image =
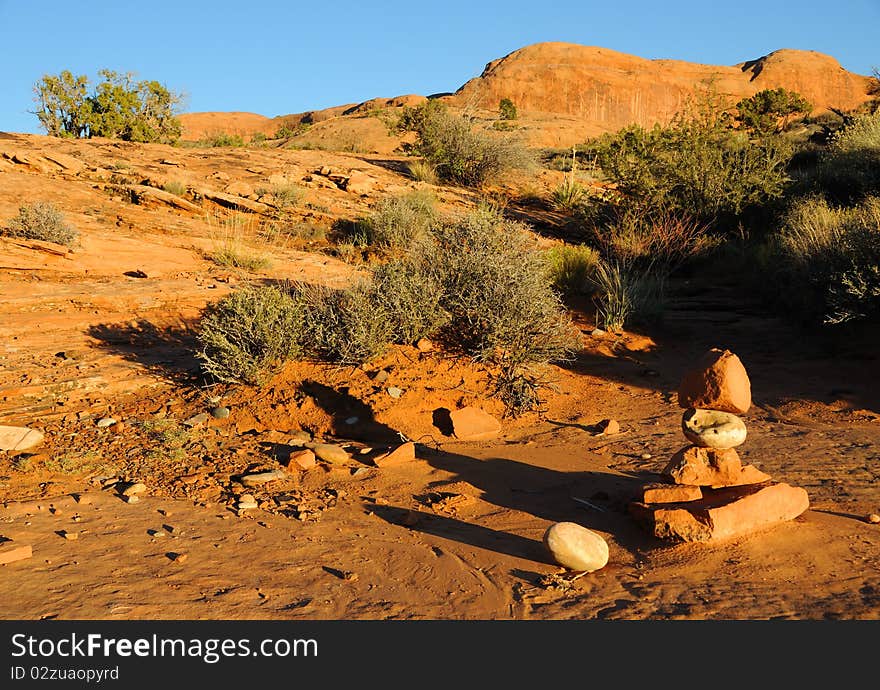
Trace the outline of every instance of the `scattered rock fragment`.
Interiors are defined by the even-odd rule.
[[[188,558],[188,554],[184,553],[170,552],[166,554],[169,559],[174,562],[181,563],[185,562]]]
[[[183,424],[188,427],[192,427],[206,423],[210,416],[206,413],[199,413],[183,421]]]
[[[291,453],[289,463],[298,467],[303,470],[308,470],[314,468],[316,465],[316,454],[311,450],[305,449]]]
[[[129,497],[134,496],[138,494],[144,493],[147,489],[146,485],[141,482],[134,482],[124,486],[120,492],[122,496]]]
[[[311,449],[317,458],[321,460],[332,464],[337,463],[344,463],[351,460],[351,455],[339,445],[333,444],[319,443],[311,446]]]
[[[404,390],[398,387],[389,387],[385,390],[389,396],[395,399],[399,399],[403,394]]]
[[[230,408],[219,406],[221,407],[215,407],[211,409],[211,414],[214,418],[219,419],[224,419],[230,416]]]
[[[620,424],[614,419],[601,420],[597,426],[599,433],[603,435],[614,435],[620,433]]]
[[[255,486],[264,484],[269,482],[288,478],[288,475],[281,469],[269,471],[249,474],[241,476],[241,483],[245,486]]]
[[[609,557],[608,545],[600,535],[580,525],[570,522],[561,522],[551,525],[545,532],[543,542],[556,562],[564,567],[574,571],[592,572],[601,568],[607,564]]]
[[[37,430],[25,427],[11,426],[4,426],[0,425],[0,450],[7,451],[15,451],[26,450],[40,444],[44,438],[44,434]]]
[[[373,462],[378,467],[383,468],[407,463],[415,460],[415,444],[412,442],[407,442],[388,452],[381,454],[374,458]]]
[[[460,440],[477,440],[493,438],[501,431],[501,423],[490,414],[476,407],[468,406],[449,413],[455,437]]]
[[[866,516],[866,522],[872,524],[876,524],[880,523],[880,515],[875,513],[871,513]]]
[[[103,417],[96,422],[96,426],[99,428],[106,428],[111,426],[117,423],[117,420],[111,417]]]
[[[293,446],[303,446],[312,441],[312,437],[310,433],[306,431],[297,431],[290,435],[287,440],[287,444]]]
[[[258,504],[256,500],[253,495],[249,494],[242,494],[238,499],[236,507],[239,511],[255,509],[258,508]]]
[[[130,496],[126,496],[125,499],[126,503],[130,504],[134,504],[139,502],[140,501],[140,497],[136,495],[132,495]]]
[[[32,557],[32,545],[19,544],[13,541],[0,542],[0,566],[18,561],[28,559]]]
[[[78,539],[79,533],[77,532],[73,532],[65,530],[61,530],[60,534],[65,540],[73,541]]]

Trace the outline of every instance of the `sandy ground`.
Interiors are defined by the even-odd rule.
[[[360,369],[298,364],[287,368],[260,391],[200,382],[189,327],[204,305],[247,279],[270,280],[292,275],[308,280],[342,284],[358,269],[315,247],[287,244],[272,247],[273,265],[250,277],[215,265],[203,256],[213,239],[205,216],[166,205],[131,204],[109,177],[122,171],[136,182],[169,167],[192,188],[216,184],[216,171],[253,185],[272,171],[285,171],[300,180],[325,163],[348,172],[360,168],[375,180],[375,192],[361,196],[330,186],[308,187],[297,222],[354,218],[381,196],[413,185],[384,163],[315,151],[211,152],[3,135],[0,154],[0,218],[10,219],[22,198],[54,200],[83,234],[83,246],[67,257],[0,238],[0,421],[44,430],[45,444],[26,454],[0,453],[0,537],[33,546],[32,558],[0,567],[8,595],[0,600],[0,618],[23,619],[880,619],[880,527],[864,519],[880,509],[877,474],[880,403],[875,333],[854,331],[834,338],[794,330],[742,294],[735,275],[711,285],[681,279],[664,323],[643,331],[594,336],[591,312],[576,313],[585,345],[576,362],[547,371],[553,383],[541,412],[505,419],[498,439],[470,443],[451,438],[438,412],[473,403],[500,417],[503,410],[488,394],[488,372],[438,353],[401,347]],[[806,488],[812,506],[793,521],[718,544],[674,544],[656,540],[633,521],[625,509],[640,485],[657,477],[670,455],[684,445],[674,392],[685,368],[709,347],[727,347],[739,355],[751,375],[754,402],[741,455],[775,479]],[[540,540],[548,525],[565,519],[601,533],[611,547],[608,566],[575,580],[552,562]],[[301,428],[324,440],[349,444],[351,462],[301,471],[286,465],[290,436]],[[238,481],[243,472],[285,468],[286,477],[251,490],[261,507],[240,515],[230,507],[245,490]],[[375,468],[375,454],[406,439],[415,441],[417,460],[397,467]],[[127,503],[102,482],[111,476],[143,481],[148,488],[138,503]],[[231,416],[186,428],[183,421],[222,403]],[[47,162],[44,154],[61,151],[86,164],[76,174]],[[623,432],[610,438],[596,434],[596,424],[607,417],[619,420]],[[106,415],[125,423],[114,431],[95,426]],[[452,190],[438,191],[451,206],[468,201]],[[386,394],[389,384],[406,391],[398,400]],[[373,380],[380,369],[390,373],[383,386]]]

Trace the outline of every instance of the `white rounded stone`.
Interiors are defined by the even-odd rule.
[[[682,418],[682,431],[686,438],[696,446],[720,449],[730,449],[739,446],[746,440],[747,430],[743,421],[735,415],[723,411],[697,409],[691,408],[686,411]]]
[[[605,566],[609,558],[609,551],[607,543],[600,535],[580,525],[570,522],[559,522],[550,526],[544,534],[543,541],[556,562],[564,567],[574,571],[592,572]]]

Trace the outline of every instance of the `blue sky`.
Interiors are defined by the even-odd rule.
[[[68,70],[94,78],[100,68],[135,72],[140,78],[153,79],[186,96],[184,111],[247,111],[272,116],[409,93],[429,94],[454,90],[481,72],[486,63],[534,42],[561,41],[604,47],[645,57],[731,65],[783,48],[815,50],[834,56],[847,69],[868,76],[880,63],[880,0],[719,1],[713,0],[616,0],[557,2],[546,0],[487,2],[451,0],[388,2],[227,0],[128,3],[93,0],[79,3],[23,0],[0,0],[0,132],[39,132],[31,87],[43,75]]]

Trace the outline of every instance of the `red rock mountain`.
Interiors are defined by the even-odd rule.
[[[783,49],[760,58],[731,66],[715,66],[672,60],[650,60],[603,48],[564,43],[540,43],[523,48],[488,64],[480,76],[469,81],[455,93],[455,101],[461,105],[496,109],[501,98],[511,98],[520,110],[571,116],[601,124],[603,129],[613,130],[634,122],[645,125],[666,121],[681,108],[695,91],[711,83],[719,95],[736,100],[753,95],[760,90],[781,87],[801,93],[818,109],[834,107],[849,111],[870,99],[874,79],[845,71],[834,58],[817,52]]]
[[[538,130],[577,129],[577,136],[615,130],[632,122],[644,125],[668,121],[694,93],[711,83],[718,94],[734,102],[764,89],[781,87],[803,94],[818,112],[833,107],[848,111],[872,99],[877,80],[845,70],[833,57],[813,51],[783,49],[736,65],[719,66],[664,59],[646,59],[604,48],[567,43],[552,42],[529,45],[488,64],[481,75],[467,82],[446,99],[453,105],[496,111],[501,98],[511,98],[522,116],[533,119]],[[422,97],[412,95],[393,99],[379,99],[312,112],[270,118],[248,113],[195,113],[183,115],[184,137],[192,139],[213,132],[248,134],[259,132],[269,134],[284,122],[324,122],[341,118],[361,118],[373,108],[415,103]]]

